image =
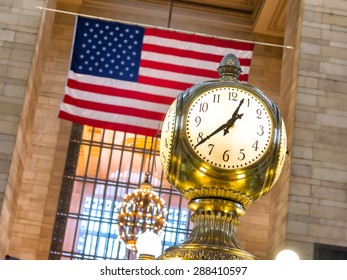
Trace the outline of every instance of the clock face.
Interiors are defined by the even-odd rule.
[[[165,117],[161,133],[160,142],[160,157],[164,172],[167,176],[171,158],[171,154],[172,142],[174,130],[175,121],[176,113],[176,99],[171,105]]]
[[[191,104],[186,115],[186,131],[187,139],[192,149],[205,163],[222,169],[233,170],[250,166],[262,158],[269,148],[273,132],[273,126],[272,119],[268,110],[263,101],[251,92],[241,88],[228,86],[216,88],[206,91],[198,96]]]

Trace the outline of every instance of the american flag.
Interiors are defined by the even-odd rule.
[[[228,53],[232,53],[239,58],[242,70],[240,80],[246,81],[248,77],[254,44],[187,33],[150,27],[141,26],[81,17],[77,18],[71,62],[64,97],[58,116],[63,119],[91,126],[134,133],[150,136],[156,136],[162,121],[170,105],[179,93],[199,82],[218,78],[217,69],[222,58]]]

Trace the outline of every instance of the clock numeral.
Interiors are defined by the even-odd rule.
[[[206,112],[208,109],[208,103],[206,102],[202,102],[204,103],[200,103],[199,112]]]
[[[261,136],[264,135],[264,126],[262,125],[260,125],[259,128],[260,129],[257,133],[257,135]]]
[[[237,101],[238,94],[236,93],[238,92],[229,92],[229,100],[236,101]]]
[[[244,150],[246,149],[240,149],[240,153],[239,151],[240,154],[238,158],[240,161],[244,160],[246,155],[245,156]]]
[[[165,148],[168,148],[168,145],[167,138],[165,138]]]
[[[200,125],[201,121],[201,117],[200,116],[196,116],[195,120],[196,124],[196,128],[197,127]]]
[[[167,125],[166,132],[168,132],[170,128],[170,124],[171,126],[170,122],[167,122]]]
[[[213,103],[219,103],[220,101],[220,94],[214,94],[213,99]]]
[[[248,97],[247,102],[247,107],[250,107],[250,99]]]
[[[208,146],[210,149],[209,154],[210,156],[215,146],[214,144],[209,144]]]
[[[226,150],[223,154],[223,160],[224,162],[228,162],[230,157],[229,152],[231,150]]]
[[[261,109],[257,109],[256,111],[257,115],[257,118],[260,119],[261,119],[262,111]]]
[[[256,152],[259,148],[258,143],[258,139],[252,146]]]
[[[200,132],[199,131],[197,139],[197,143],[199,143],[203,138],[203,134],[204,133]]]

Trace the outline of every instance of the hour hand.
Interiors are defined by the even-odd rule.
[[[232,120],[224,130],[223,135],[224,136],[229,133],[229,130],[234,124],[237,119],[241,119],[243,115],[244,114],[237,114],[236,117],[231,119]]]

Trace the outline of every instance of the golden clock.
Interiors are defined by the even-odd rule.
[[[270,190],[278,179],[284,164],[287,143],[284,123],[279,108],[260,89],[238,80],[241,68],[235,55],[229,53],[222,60],[218,69],[220,78],[195,85],[179,95],[171,106],[164,120],[161,136],[160,154],[162,163],[168,182],[182,194],[189,202],[188,207],[194,212],[192,219],[194,226],[192,234],[185,242],[167,249],[159,259],[255,259],[256,257],[242,249],[236,238],[235,227],[238,223],[238,216],[245,214],[245,208]]]

